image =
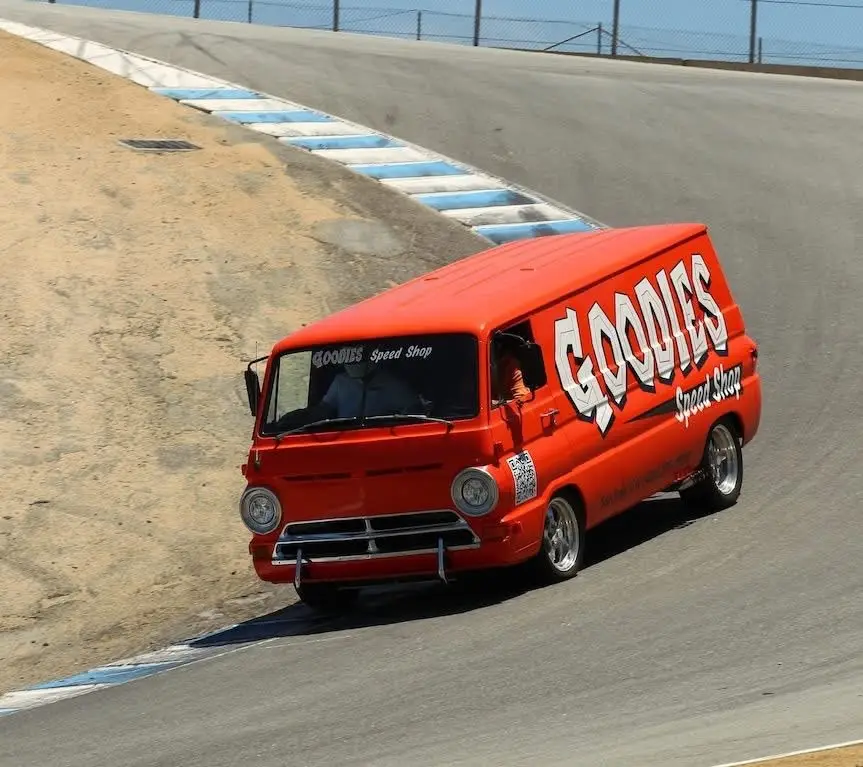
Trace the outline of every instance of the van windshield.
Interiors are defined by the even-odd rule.
[[[267,406],[262,432],[267,435],[284,434],[288,432],[362,428],[390,423],[408,423],[428,419],[455,420],[475,417],[479,412],[478,381],[478,345],[476,337],[466,334],[430,334],[417,336],[397,336],[353,343],[343,343],[287,352],[275,359],[272,366]]]

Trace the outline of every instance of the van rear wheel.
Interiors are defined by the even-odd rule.
[[[731,419],[723,419],[714,424],[710,430],[699,470],[700,479],[693,485],[680,490],[680,495],[684,502],[708,511],[720,511],[735,505],[742,489],[743,477],[743,460],[741,438],[737,428]]]
[[[580,504],[568,494],[560,493],[553,496],[546,509],[542,539],[539,552],[531,562],[533,571],[543,582],[552,583],[569,579],[575,576],[580,569],[583,561],[585,532],[585,517]]]

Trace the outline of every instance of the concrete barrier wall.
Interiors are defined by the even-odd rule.
[[[749,72],[804,76],[858,81],[863,80],[863,69],[770,64],[754,64],[715,60],[650,57],[617,55],[614,59],[625,61],[671,65]],[[541,51],[546,54],[595,59],[599,58],[607,60],[611,56],[587,53],[555,51]],[[538,51],[525,49],[518,49],[535,53]]]

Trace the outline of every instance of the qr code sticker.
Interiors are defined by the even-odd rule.
[[[531,457],[526,450],[506,459],[513,476],[515,487],[515,504],[519,505],[537,496],[537,476],[535,467]]]

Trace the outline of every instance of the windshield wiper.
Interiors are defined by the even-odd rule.
[[[303,432],[309,429],[321,426],[348,423],[358,423],[364,420],[360,417],[339,417],[335,418],[329,418],[316,420],[279,433],[274,437],[277,441],[284,437],[289,435]]]
[[[316,420],[279,433],[274,437],[277,442],[285,436],[300,433],[316,427],[350,423],[362,424],[370,422],[388,421],[403,419],[446,424],[448,432],[455,425],[451,420],[429,416],[423,414],[405,413],[393,413],[382,415],[343,417],[329,418]]]
[[[411,413],[393,413],[383,415],[367,416],[362,420],[367,421],[393,420],[404,419],[417,420],[425,422],[433,422],[445,424],[448,431],[453,428],[454,424],[451,420],[429,416],[428,415]]]

